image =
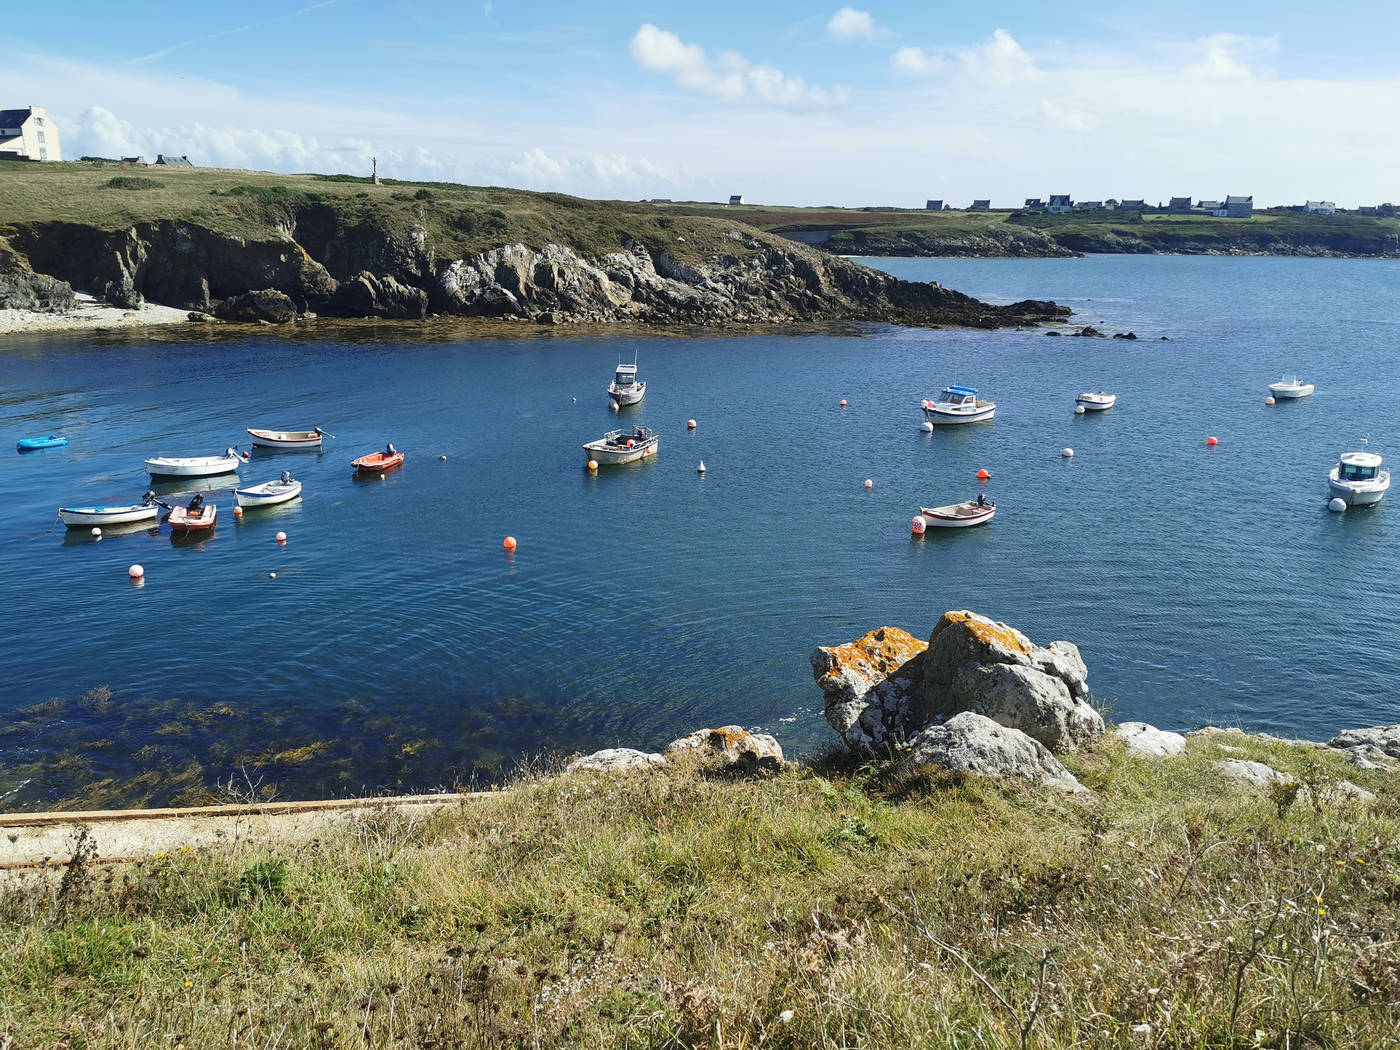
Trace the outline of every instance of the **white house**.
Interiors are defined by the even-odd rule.
[[[736,194],[729,197],[729,205],[745,205],[744,195]]]
[[[61,161],[62,157],[58,130],[49,119],[43,107],[32,106],[20,109],[0,109],[0,159],[26,159],[44,161]]]
[[[1332,215],[1336,213],[1336,206],[1334,202],[1326,201],[1316,201],[1310,200],[1305,203],[1304,212],[1315,214]]]
[[[1066,194],[1050,194],[1047,210],[1053,214],[1059,214],[1068,212],[1073,208],[1073,203],[1070,195]]]

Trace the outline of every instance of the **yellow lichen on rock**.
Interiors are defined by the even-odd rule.
[[[933,633],[933,638],[953,624],[962,623],[973,637],[986,644],[996,644],[1008,650],[1025,654],[1030,653],[1017,632],[1005,625],[988,620],[966,610],[951,610],[943,614]]]
[[[838,675],[847,669],[867,672],[873,669],[887,676],[928,648],[926,643],[897,627],[881,627],[870,632],[856,641],[839,646],[822,648],[828,657],[827,674]]]

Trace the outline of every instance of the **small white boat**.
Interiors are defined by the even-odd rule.
[[[176,506],[171,509],[167,519],[173,533],[187,535],[192,532],[205,532],[213,529],[216,523],[217,506],[212,504],[204,505],[202,494],[196,494],[185,507]]]
[[[186,457],[156,457],[145,461],[147,472],[154,477],[204,477],[235,472],[245,462],[231,446],[222,456]]]
[[[602,465],[622,464],[636,461],[655,454],[659,448],[659,436],[649,428],[637,426],[629,430],[621,429],[608,432],[603,438],[582,445],[590,460]]]
[[[1270,384],[1268,388],[1272,396],[1278,399],[1296,399],[1308,396],[1314,393],[1315,388],[1314,384],[1301,382],[1296,376],[1284,376],[1280,381]]]
[[[65,525],[70,528],[137,523],[156,520],[162,507],[156,500],[153,492],[147,492],[142,503],[130,505],[69,508],[60,508],[57,513]]]
[[[993,418],[996,407],[994,402],[978,398],[976,389],[959,386],[951,386],[944,389],[935,400],[923,399],[921,404],[926,420],[934,425],[957,424],[988,420]]]
[[[1333,497],[1341,498],[1350,506],[1365,506],[1375,504],[1382,500],[1390,485],[1390,472],[1382,469],[1382,457],[1375,453],[1363,452],[1345,452],[1340,455],[1339,462],[1329,473],[1329,489]]]
[[[995,513],[996,503],[988,501],[984,502],[979,500],[932,508],[921,507],[919,512],[927,527],[959,528],[980,524],[992,519]]]
[[[1076,405],[1082,406],[1086,412],[1105,411],[1114,407],[1117,395],[1104,392],[1086,392],[1080,394],[1076,399]]]
[[[317,427],[307,431],[278,431],[248,428],[246,432],[251,436],[253,445],[259,447],[283,449],[321,449],[324,433],[321,428]]]
[[[608,394],[615,407],[622,407],[632,405],[641,401],[645,395],[646,383],[637,381],[637,366],[635,360],[632,364],[618,363],[614,379],[608,388]]]
[[[290,473],[284,471],[279,479],[244,488],[235,488],[234,493],[236,502],[239,507],[250,508],[275,505],[287,502],[298,497],[302,490],[302,483],[291,478]]]

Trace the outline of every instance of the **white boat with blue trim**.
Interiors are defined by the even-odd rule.
[[[978,397],[977,389],[961,386],[951,386],[944,389],[935,400],[924,399],[920,402],[927,421],[935,425],[956,424],[990,420],[994,417],[996,403]]]
[[[246,509],[275,505],[288,502],[298,497],[302,490],[302,482],[292,479],[289,472],[284,471],[278,479],[260,484],[234,490],[235,499],[238,506]]]
[[[154,522],[165,505],[156,500],[154,492],[148,491],[140,504],[61,508],[57,512],[61,521],[69,528],[139,523],[149,521]]]
[[[236,472],[245,461],[233,447],[229,447],[222,456],[185,457],[155,457],[145,461],[147,472],[154,477],[205,477]]]
[[[1296,376],[1284,376],[1280,381],[1270,384],[1268,388],[1272,396],[1278,399],[1297,399],[1312,395],[1315,389],[1315,385],[1311,383],[1304,383]]]
[[[1333,497],[1343,499],[1348,506],[1366,506],[1376,504],[1383,499],[1390,485],[1390,472],[1382,469],[1382,457],[1373,453],[1361,451],[1341,453],[1339,463],[1329,472],[1329,489]]]
[[[1079,394],[1076,400],[1076,405],[1082,407],[1087,412],[1105,411],[1111,409],[1116,402],[1116,394],[1101,392],[1086,392]]]

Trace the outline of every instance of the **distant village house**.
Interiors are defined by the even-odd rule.
[[[44,107],[30,106],[25,108],[0,110],[0,159],[24,159],[38,161],[62,161],[62,156],[58,130],[49,119]]]
[[[1326,201],[1314,201],[1310,200],[1305,202],[1304,211],[1311,214],[1334,215],[1336,212],[1336,206],[1334,202]]]
[[[1247,196],[1227,196],[1225,203],[1225,217],[1236,218],[1251,218],[1253,209],[1252,195]]]
[[[1118,209],[1123,210],[1141,212],[1145,210],[1145,199],[1124,199],[1118,205]]]
[[[986,211],[990,210],[990,199],[975,199],[969,207],[968,211]]]
[[[1192,210],[1191,197],[1188,196],[1184,197],[1171,197],[1167,209],[1170,213],[1179,214],[1188,213]]]
[[[926,201],[925,210],[935,211],[939,211],[943,210],[944,201],[940,199],[930,199]]]
[[[1066,194],[1060,195],[1050,195],[1047,210],[1053,214],[1060,214],[1069,212],[1074,206],[1070,195]]]
[[[1104,201],[1081,201],[1073,204],[1073,210],[1079,211],[1100,210],[1104,209]]]
[[[176,166],[193,167],[187,156],[182,155],[177,157],[173,155],[158,154],[155,164],[159,166]]]
[[[729,205],[745,205],[744,195],[736,194],[729,197]]]
[[[1043,211],[1046,206],[1044,201],[1039,198],[1026,198],[1023,206],[1025,210],[1036,211]]]

